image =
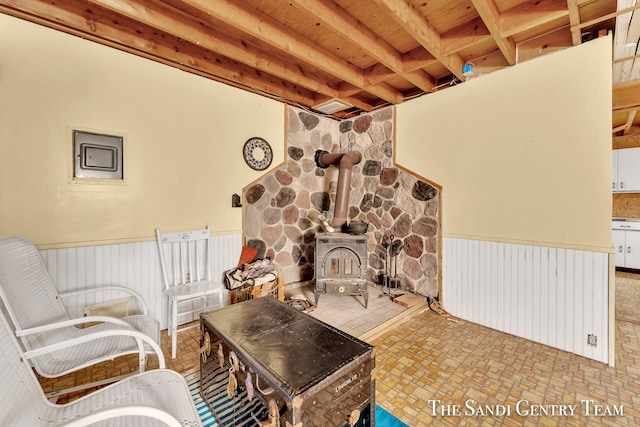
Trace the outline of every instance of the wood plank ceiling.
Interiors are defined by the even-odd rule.
[[[618,7],[616,0],[62,0],[0,0],[0,12],[15,16],[182,69],[212,79],[338,118],[350,117],[388,105],[397,104],[554,51],[570,47],[615,30],[618,15],[632,21],[635,0],[618,0],[623,4]],[[636,122],[629,117],[640,107],[640,87],[632,83],[631,99],[614,106],[614,128],[626,125],[615,132],[632,132]],[[640,73],[620,58],[638,55],[625,36],[624,45],[612,66],[632,70],[619,83],[624,87]],[[630,29],[627,36],[637,42],[638,34]]]

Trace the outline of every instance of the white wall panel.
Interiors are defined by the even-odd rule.
[[[608,364],[608,282],[609,278],[608,253],[454,238],[445,238],[443,256],[443,305],[451,314],[466,320],[603,362]],[[587,334],[597,335],[597,347],[587,345]]]
[[[43,250],[40,253],[56,287],[60,292],[109,285],[120,285],[132,289],[141,294],[149,309],[150,314],[160,320],[162,330],[167,328],[167,299],[164,293],[158,249],[156,241],[59,249]],[[229,234],[212,236],[212,277],[222,283],[224,271],[236,266],[242,249],[242,234]],[[96,303],[95,298],[82,296],[65,301],[72,316],[83,316],[84,306]],[[122,295],[111,292],[105,295],[105,299],[115,299]]]

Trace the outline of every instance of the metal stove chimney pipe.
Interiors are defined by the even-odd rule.
[[[352,151],[345,153],[332,154],[322,150],[317,150],[315,154],[316,165],[321,168],[327,168],[331,165],[338,165],[339,169],[334,215],[330,226],[340,229],[347,223],[349,200],[350,184],[353,164],[357,164],[361,161],[362,157],[361,153],[356,151]]]

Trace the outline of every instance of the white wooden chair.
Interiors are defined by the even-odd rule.
[[[154,370],[140,373],[86,395],[68,404],[59,405],[51,403],[46,397],[18,342],[6,317],[0,312],[0,365],[2,369],[2,387],[0,387],[0,426],[66,426],[70,427],[83,426],[99,422],[101,426],[155,426],[159,425],[180,426],[198,426],[202,425],[189,390],[184,378],[176,372],[164,369]]]
[[[147,354],[157,354],[161,368],[165,366],[164,356],[159,346],[159,322],[147,314],[146,306],[138,294],[126,288],[114,286],[83,290],[62,294],[58,294],[37,249],[32,243],[18,237],[0,238],[0,297],[4,305],[4,310],[11,320],[16,335],[21,341],[26,356],[39,374],[48,378],[58,377],[100,362],[131,354],[138,354],[140,372],[144,372]],[[89,292],[101,291],[106,289],[130,294],[139,299],[138,303],[144,313],[118,319],[106,316],[89,316],[71,319],[61,300],[66,296]],[[53,393],[58,394],[115,381],[120,378],[112,378],[107,380]],[[82,327],[89,322],[102,322],[89,327]]]
[[[179,325],[194,320],[194,315],[201,312],[221,307],[223,303],[224,285],[220,282],[214,282],[211,278],[211,241],[210,228],[208,225],[205,229],[174,232],[163,232],[156,227],[156,233],[166,294],[168,298],[168,332],[172,339],[172,358],[176,358],[177,332],[199,326],[198,324],[193,324],[187,327],[178,328]],[[187,316],[187,320],[180,323],[179,319]]]

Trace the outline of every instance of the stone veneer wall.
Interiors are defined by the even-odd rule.
[[[353,167],[348,219],[368,222],[368,279],[376,284],[385,268],[385,248],[391,235],[403,242],[403,248],[397,259],[397,272],[402,288],[428,296],[437,296],[439,287],[439,256],[440,244],[439,207],[440,193],[438,189],[424,180],[397,167],[394,163],[394,108],[390,107],[349,120],[337,121],[308,113],[299,109],[287,107],[287,150],[284,164],[244,189],[244,236],[247,245],[257,248],[259,256],[269,256],[277,264],[286,284],[313,279],[315,236],[322,229],[316,215],[327,210],[332,215],[339,168],[334,166],[324,169],[317,167],[314,158],[317,149],[335,153],[358,151],[362,153],[362,161]]]

